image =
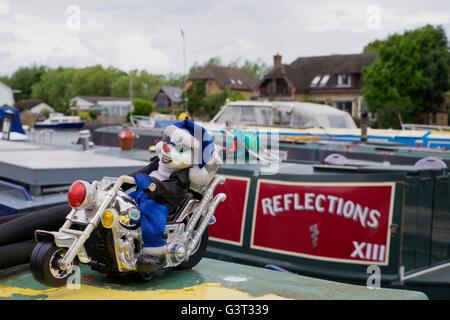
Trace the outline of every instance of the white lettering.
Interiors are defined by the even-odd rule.
[[[305,210],[312,211],[314,210],[314,206],[312,205],[313,201],[313,199],[315,195],[314,193],[305,193]]]
[[[316,198],[315,201],[315,205],[317,213],[318,212],[324,212],[325,210],[321,205],[321,201],[327,200],[326,199],[326,198],[323,194],[319,194]]]
[[[353,240],[353,244],[355,249],[352,253],[351,256],[353,258],[357,256],[362,259],[364,259],[364,253],[363,255],[362,250],[365,246],[365,243],[358,244],[358,242],[354,241]]]
[[[360,220],[360,222],[363,227],[366,228],[366,221],[369,210],[369,208],[367,207],[363,208],[365,209],[363,210],[361,205],[360,204],[356,204],[355,212],[353,217],[354,221],[357,221],[358,217]]]
[[[372,255],[372,259],[370,260],[377,260],[378,254],[378,244],[374,244],[373,249]]]
[[[353,241],[354,249],[355,250],[351,253],[350,257],[355,258],[366,260],[380,261],[384,261],[385,257],[385,254],[386,246],[377,244],[363,242],[361,243],[356,242],[358,241]]]
[[[296,211],[300,211],[304,209],[302,205],[300,203],[300,198],[299,194],[295,193],[297,194],[294,194],[294,207]]]
[[[384,261],[385,251],[385,245],[381,245],[380,248],[379,257],[379,261]]]
[[[280,200],[281,198],[282,200],[282,196],[280,195],[278,195],[273,197],[273,203],[274,211],[277,213],[283,212],[283,207],[279,206],[281,205]]]
[[[352,201],[348,200],[350,201],[346,201],[344,206],[344,210],[343,214],[345,218],[351,218],[353,215],[355,207],[355,205]]]
[[[366,253],[365,258],[366,260],[370,260],[371,256],[372,244],[368,243],[367,242],[366,249]]]
[[[377,218],[374,217],[377,216],[378,216],[379,219],[381,216],[380,212],[374,209],[372,210],[371,210],[369,214],[370,220],[367,224],[368,227],[373,228],[377,228],[379,223],[378,222]]]
[[[269,198],[263,198],[261,201],[263,210],[263,214],[266,215],[269,213],[273,216],[277,216],[276,215],[273,211],[272,204],[272,200]]]
[[[378,228],[381,214],[378,210],[367,207],[349,200],[331,195],[308,193],[301,194],[297,193],[285,193],[287,194],[277,195],[261,199],[261,203],[263,214],[266,215],[276,216],[280,213],[306,210],[321,213],[328,211],[329,214],[335,214],[360,223],[363,228],[367,228],[368,227],[373,229]]]
[[[285,194],[284,197],[284,207],[285,211],[289,211],[290,209],[290,204],[293,202],[288,198],[292,198],[293,196],[293,194]]]
[[[342,198],[339,198],[337,211],[337,215],[342,215],[342,209],[344,201]]]
[[[338,199],[338,197],[333,196],[329,195],[327,197],[329,201],[330,199],[329,209],[329,213],[332,214],[334,213],[335,205],[335,203]]]

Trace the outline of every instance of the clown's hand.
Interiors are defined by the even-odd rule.
[[[151,177],[144,173],[140,173],[133,177],[135,180],[136,186],[141,189],[143,190],[147,188],[149,188],[151,192],[155,190],[155,185]]]

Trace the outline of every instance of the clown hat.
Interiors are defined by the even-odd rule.
[[[207,183],[209,180],[209,174],[204,166],[212,159],[214,152],[214,143],[210,135],[206,129],[190,120],[187,119],[175,122],[164,129],[164,134],[172,137],[175,135],[189,144],[194,152],[194,161],[193,166],[190,170],[189,174],[191,182],[201,185]]]

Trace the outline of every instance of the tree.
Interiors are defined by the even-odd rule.
[[[259,80],[263,78],[265,74],[266,74],[271,71],[272,67],[263,62],[260,58],[258,60],[254,62],[247,60],[244,63],[241,68],[245,70],[249,73],[255,78]]]
[[[364,96],[364,101],[370,111],[377,114],[377,119],[381,127],[399,127],[398,113],[400,114],[404,122],[417,122],[420,112],[431,112],[439,108],[443,102],[443,95],[449,88],[450,55],[448,41],[444,30],[441,26],[435,27],[428,25],[427,26],[399,34],[395,34],[382,41],[378,40],[368,44],[364,49],[365,52],[378,52],[377,57],[372,65],[362,69],[363,83],[362,92]]]
[[[120,97],[128,97],[130,94],[129,90],[130,88],[130,80],[132,80],[132,89],[133,97],[149,100],[153,98],[153,97],[162,85],[166,84],[166,78],[162,75],[157,75],[151,74],[144,70],[138,72],[137,70],[133,70],[127,74],[125,73],[119,77],[112,83],[111,88],[111,96]]]
[[[70,92],[70,86],[76,69],[72,68],[66,68],[58,67],[60,68],[47,70],[40,76],[40,81],[34,84],[31,89],[31,97],[34,99],[40,99],[44,100],[54,107],[57,112],[61,112],[68,115],[70,111],[69,99],[73,97]]]
[[[81,95],[90,96],[111,96],[111,85],[115,79],[127,74],[112,67],[105,69],[100,65],[95,66],[76,69],[70,84],[70,92],[73,97]]]
[[[8,85],[14,90],[19,90],[20,92],[15,93],[15,100],[18,101],[25,99],[29,99],[31,96],[32,86],[36,83],[40,81],[40,77],[45,71],[45,66],[33,65],[29,67],[22,67],[15,71],[12,75],[8,80]]]
[[[204,105],[203,109],[206,114],[211,118],[215,116],[219,111],[222,106],[226,104],[227,98],[229,102],[230,101],[245,100],[245,97],[240,93],[232,90],[226,87],[222,92],[215,94],[208,95],[204,100]]]
[[[205,97],[206,97],[206,81],[202,80],[196,80],[192,81],[192,85],[189,87],[187,91],[188,105],[189,112],[193,115],[199,115],[203,114],[203,110],[202,109]]]

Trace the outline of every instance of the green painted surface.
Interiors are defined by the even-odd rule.
[[[122,298],[126,298],[127,292],[134,293],[154,291],[166,292],[171,290],[176,291],[182,289],[182,299],[192,299],[189,292],[186,288],[202,285],[215,284],[220,288],[233,289],[237,292],[244,292],[253,297],[259,297],[269,295],[275,295],[280,298],[297,299],[312,299],[317,300],[334,299],[338,300],[359,299],[377,300],[382,299],[394,300],[399,299],[427,299],[426,295],[420,292],[394,289],[370,289],[364,286],[357,286],[322,280],[286,273],[205,258],[195,268],[182,271],[172,270],[147,282],[143,282],[131,276],[119,277],[109,277],[90,270],[88,266],[80,265],[82,284],[90,288],[97,288],[123,291]],[[0,298],[4,289],[10,287],[17,291],[7,297],[3,296],[3,299],[40,299],[45,298],[49,288],[38,284],[27,269],[8,276],[0,280]],[[23,294],[24,289],[42,290],[42,293],[30,290],[28,294]],[[214,296],[206,299],[215,299]],[[230,296],[230,300],[236,297]]]

